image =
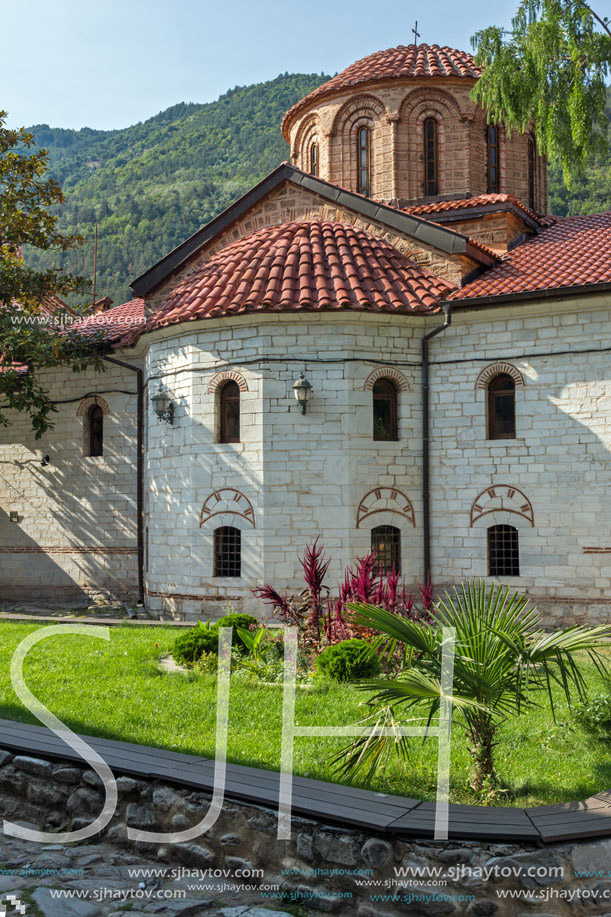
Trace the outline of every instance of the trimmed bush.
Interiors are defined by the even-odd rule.
[[[218,653],[218,630],[214,627],[210,627],[209,621],[206,625],[199,621],[196,626],[182,634],[175,640],[172,651],[172,655],[175,661],[180,664],[188,664],[198,661],[203,653]]]
[[[379,674],[380,666],[377,654],[365,640],[353,638],[328,647],[317,657],[316,662],[317,671],[330,678],[339,681],[348,681],[354,679],[373,677]]]
[[[213,627],[217,629],[221,627],[233,627],[233,646],[244,652],[248,651],[246,647],[238,633],[238,627],[248,631],[252,625],[258,628],[261,626],[261,622],[255,617],[251,615],[243,613],[229,613],[217,621]]]

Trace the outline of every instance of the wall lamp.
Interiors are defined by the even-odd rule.
[[[301,408],[302,415],[306,413],[308,403],[311,397],[312,387],[309,381],[304,376],[303,371],[293,385],[293,391],[296,399]]]
[[[41,467],[45,467],[49,465],[50,463],[50,456],[46,453],[41,459],[40,463]]]
[[[174,414],[174,405],[166,391],[160,387],[157,393],[151,397],[151,401],[153,409],[158,419],[162,420],[171,425],[173,424]]]

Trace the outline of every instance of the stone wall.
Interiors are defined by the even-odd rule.
[[[439,586],[486,574],[486,529],[493,524],[509,524],[518,528],[520,547],[520,576],[504,580],[529,593],[543,612],[548,623],[562,625],[574,622],[600,623],[611,620],[611,382],[609,375],[609,296],[590,297],[586,299],[455,314],[450,328],[431,343],[431,430],[433,579]],[[517,439],[487,440],[486,436],[486,378],[506,363],[524,382],[516,386]]]
[[[336,913],[359,917],[387,917],[408,913],[430,917],[511,917],[532,912],[560,917],[574,913],[603,914],[610,909],[611,883],[608,879],[578,879],[575,872],[608,870],[611,859],[611,840],[557,844],[540,848],[520,844],[449,841],[427,842],[349,829],[302,818],[293,818],[291,839],[278,841],[276,811],[227,800],[215,825],[202,836],[182,844],[134,843],[127,838],[127,827],[152,831],[178,832],[201,822],[209,807],[210,796],[150,779],[117,778],[118,806],[110,825],[84,847],[30,844],[31,862],[51,870],[66,863],[88,867],[86,876],[47,880],[46,885],[86,891],[101,885],[109,889],[120,875],[119,886],[125,887],[126,872],[109,869],[112,863],[184,867],[188,870],[225,870],[247,882],[260,883],[261,888],[277,887],[285,902],[302,904],[307,913]],[[102,810],[104,798],[96,772],[67,763],[0,752],[0,806],[4,818],[44,831],[73,830],[89,825]],[[243,913],[214,909],[213,882],[198,887],[193,878],[187,880],[191,900],[157,905],[145,913],[176,915]],[[0,843],[5,864],[17,865],[22,847],[6,835]],[[153,887],[185,887],[185,882],[157,877]],[[283,899],[260,898],[260,906],[282,909]],[[44,907],[50,896],[37,888],[32,900]],[[8,879],[0,888],[19,889],[29,881]],[[379,902],[371,897],[377,894],[404,896],[404,900]],[[512,890],[529,896],[518,900],[497,895]],[[423,878],[422,869],[441,869],[437,878]],[[107,905],[102,913],[122,913],[116,903]],[[87,915],[102,914],[89,903]],[[253,870],[262,870],[263,875],[251,880]],[[153,884],[150,879],[140,882],[140,889]]]
[[[78,374],[59,369],[40,374],[40,381],[56,402],[57,412],[51,416],[55,427],[36,440],[27,415],[9,411],[10,426],[0,428],[0,600],[43,598],[52,601],[122,600],[137,597],[136,484],[136,374],[110,365],[103,374],[91,370]],[[100,457],[87,456],[87,396],[97,392],[104,411],[104,454]],[[41,458],[48,454],[50,463],[42,467]]]
[[[293,163],[306,171],[310,171],[309,152],[312,142],[318,142],[320,163],[319,177],[351,190],[356,190],[357,128],[368,126],[372,133],[371,190],[369,196],[379,200],[405,199],[413,204],[424,197],[423,174],[423,122],[430,116],[438,121],[439,155],[439,196],[463,196],[487,193],[487,176],[486,120],[483,110],[470,99],[470,92],[475,81],[464,78],[445,77],[437,79],[428,77],[382,82],[341,92],[330,98],[316,99],[288,125]],[[500,192],[513,194],[529,207],[528,156],[528,135],[514,132],[509,136],[501,129],[501,165]],[[545,160],[536,153],[535,211],[547,213],[547,184]]]

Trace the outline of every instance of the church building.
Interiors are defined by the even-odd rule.
[[[151,613],[194,619],[221,616],[226,603],[262,616],[268,612],[251,590],[266,583],[291,592],[303,588],[299,556],[319,536],[332,560],[326,583],[335,587],[348,564],[372,550],[383,569],[394,568],[411,588],[429,576],[436,592],[475,577],[509,584],[529,596],[549,625],[611,622],[611,213],[561,219],[547,214],[546,164],[532,133],[507,132],[470,99],[479,74],[471,54],[424,43],[376,52],[350,66],[289,109],[281,125],[291,158],[133,282],[134,300],[86,318],[82,332],[103,328],[109,341],[105,373],[52,371],[42,377],[58,407],[55,428],[36,442],[26,417],[16,414],[0,435],[0,600],[7,601],[142,600]]]

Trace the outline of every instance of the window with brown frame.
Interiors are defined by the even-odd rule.
[[[488,576],[520,576],[518,529],[510,525],[496,525],[488,528],[487,532],[488,550]]]
[[[500,141],[499,130],[496,125],[490,124],[487,129],[487,189],[488,193],[500,193]]]
[[[362,126],[357,129],[357,192],[369,196],[370,190],[371,160],[371,137],[369,128]]]
[[[94,405],[89,408],[87,415],[88,449],[88,455],[92,457],[99,457],[103,456],[103,438],[104,416],[102,409],[99,405]]]
[[[219,396],[220,421],[219,438],[219,442],[224,443],[235,443],[240,442],[240,390],[238,385],[234,380],[229,380],[222,386]]]
[[[385,378],[381,378],[374,383],[373,390],[373,439],[379,441],[398,441],[398,399],[397,388],[392,380]]]
[[[214,530],[214,577],[241,577],[241,530],[227,525]]]
[[[384,574],[391,572],[399,573],[401,568],[401,534],[398,528],[388,525],[383,525],[372,529],[371,534],[371,550],[374,556],[376,573],[380,571]]]
[[[439,191],[438,172],[438,127],[436,119],[432,118],[427,118],[424,122],[424,194],[428,197],[438,195]]]
[[[319,164],[319,154],[318,143],[314,142],[310,145],[309,156],[309,172],[314,176],[318,176]]]
[[[528,204],[531,210],[535,211],[536,183],[536,160],[535,143],[532,137],[528,137]]]
[[[515,386],[513,378],[507,374],[499,374],[491,380],[488,386],[488,439],[511,439],[516,437]]]

